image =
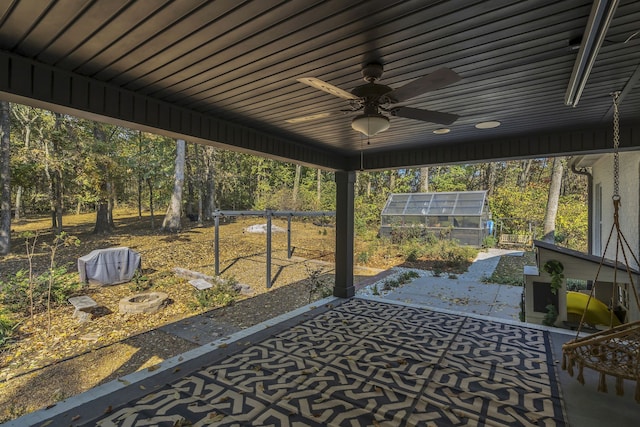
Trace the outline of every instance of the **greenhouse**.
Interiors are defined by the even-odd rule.
[[[380,235],[385,237],[394,236],[425,236],[431,234],[438,238],[456,240],[461,244],[480,247],[487,235],[491,233],[493,226],[488,208],[486,191],[466,191],[462,192],[416,193],[391,194],[382,210]]]

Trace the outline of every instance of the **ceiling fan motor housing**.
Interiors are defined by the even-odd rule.
[[[386,94],[392,91],[390,87],[385,85],[374,83],[369,83],[355,87],[351,92],[352,94],[366,101],[376,101]]]
[[[383,66],[378,63],[371,63],[363,66],[362,73],[363,77],[366,82],[372,83],[380,79],[383,73]]]

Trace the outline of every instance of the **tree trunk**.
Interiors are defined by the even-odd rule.
[[[23,107],[21,108],[12,108],[11,112],[17,121],[19,121],[24,133],[23,137],[24,139],[24,146],[28,151],[30,148],[30,136],[32,132],[32,127],[37,119],[38,115],[36,114],[30,114],[33,112],[33,108],[29,107]],[[18,186],[16,192],[16,200],[14,210],[14,218],[17,222],[21,219],[23,208],[23,203],[22,198],[24,190],[23,186]]]
[[[213,219],[216,208],[216,177],[215,173],[216,169],[215,158],[215,148],[210,146],[205,146],[203,151],[204,151],[205,170],[206,190],[204,213],[206,219],[209,220]]]
[[[529,177],[532,163],[531,159],[527,160],[523,160],[521,163],[521,171],[518,177],[518,180],[517,185],[522,189],[524,189],[527,185],[529,181]]]
[[[56,209],[55,200],[55,186],[54,182],[55,178],[54,174],[51,173],[50,165],[51,161],[50,145],[49,141],[45,140],[44,143],[44,153],[45,157],[44,172],[47,179],[48,187],[49,206],[50,210],[49,212],[51,220],[51,230],[57,230],[58,226],[57,221]]]
[[[10,104],[6,101],[0,101],[0,180],[1,184],[0,193],[0,254],[5,255],[9,253],[10,249],[11,213],[10,161]]]
[[[423,192],[429,192],[429,168],[427,167],[423,167],[421,168],[420,169],[420,191]]]
[[[492,196],[495,190],[496,174],[496,165],[493,161],[487,164],[486,186],[487,192],[487,196],[490,197]]]
[[[203,175],[204,171],[203,163],[198,144],[194,144],[194,150],[195,164],[197,172],[194,177],[196,186],[197,206],[197,226],[203,226],[203,203],[204,193],[203,189],[205,178]]]
[[[107,182],[108,195],[109,193],[108,206],[108,215],[107,213],[109,225],[111,229],[115,229],[115,225],[113,217],[113,211],[115,207],[115,186],[112,181]]]
[[[184,176],[186,144],[184,140],[178,138],[177,143],[173,194],[162,225],[162,230],[169,232],[178,232],[181,228],[181,215],[182,195],[184,183]]]
[[[60,170],[55,170],[54,189],[54,205],[55,223],[56,225],[55,230],[55,234],[58,235],[62,232],[63,223],[62,222],[63,206],[62,202],[63,198],[63,179],[62,174]]]
[[[295,166],[295,173],[292,198],[293,200],[293,204],[292,208],[297,210],[297,201],[299,189],[300,180],[301,172],[301,165],[297,164]]]
[[[151,221],[151,230],[155,229],[154,209],[153,190],[153,186],[151,178],[147,178],[147,183],[149,190],[149,205]]]
[[[317,189],[316,187],[317,193],[316,197],[317,199],[317,209],[320,210],[322,206],[321,193],[322,176],[322,172],[320,168],[317,171]]]
[[[141,219],[142,217],[142,197],[143,179],[143,175],[140,167],[140,163],[142,160],[143,138],[142,131],[138,131],[138,157],[136,162],[136,166],[138,170],[137,183],[137,194],[138,214],[138,218]]]
[[[62,204],[63,190],[63,177],[61,168],[57,160],[61,157],[57,154],[60,152],[59,145],[59,136],[51,138],[51,151],[49,154],[50,162],[54,167],[50,171],[50,184],[52,215],[52,228],[57,236],[62,232],[62,214],[63,208]],[[54,113],[55,119],[55,129],[58,136],[61,132],[63,115],[58,113]]]
[[[550,243],[555,243],[555,222],[558,208],[560,192],[562,184],[563,168],[563,157],[557,157],[553,159],[551,180],[550,185],[548,199],[543,226],[543,241]]]
[[[92,234],[108,234],[111,232],[111,228],[109,220],[109,210],[108,201],[104,200],[97,203],[96,214],[96,220],[94,229]]]
[[[110,186],[107,167],[103,166],[101,169],[101,174],[102,178],[100,184],[99,195],[99,199],[96,204],[96,220],[93,232],[95,234],[109,234],[112,230],[112,223],[109,216],[110,214]],[[107,136],[103,128],[98,123],[94,123],[93,131],[95,140],[104,143],[107,141]]]
[[[21,220],[22,202],[23,187],[22,186],[18,186],[16,190],[16,198],[14,212],[14,220],[17,222]]]

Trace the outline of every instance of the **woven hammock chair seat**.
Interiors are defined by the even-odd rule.
[[[584,385],[583,368],[587,367],[600,373],[598,391],[607,392],[606,375],[610,375],[616,379],[616,394],[624,395],[623,383],[624,379],[636,381],[635,400],[640,404],[640,321],[636,321],[570,341],[563,345],[563,358],[562,367],[573,377],[576,365],[578,370],[577,380]]]

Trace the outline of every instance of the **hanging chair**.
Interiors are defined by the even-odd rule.
[[[631,322],[583,337],[579,337],[585,318],[589,304],[594,295],[600,271],[605,259],[603,255],[583,314],[577,330],[576,338],[564,344],[562,348],[563,353],[562,368],[573,377],[576,365],[578,370],[577,380],[584,385],[583,369],[586,367],[600,373],[598,391],[607,392],[606,375],[610,375],[616,379],[616,394],[621,396],[624,392],[623,387],[624,379],[636,381],[635,400],[640,404],[640,321]],[[613,280],[612,295],[617,288],[617,271],[623,272],[626,276],[637,306],[640,313],[640,302],[633,276],[638,273],[630,269],[629,254],[633,259],[636,266],[639,264],[620,228],[619,219],[620,198],[619,193],[619,123],[618,100],[619,93],[614,93],[614,192],[613,196],[614,220],[603,254],[605,254],[615,235],[615,251],[616,255]],[[613,324],[613,310],[611,310],[612,319],[610,325]]]

